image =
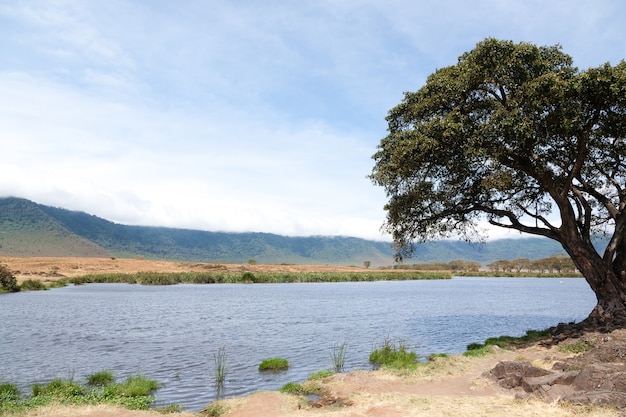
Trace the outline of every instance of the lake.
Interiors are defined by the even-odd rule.
[[[43,383],[59,377],[84,382],[87,375],[106,370],[113,371],[119,380],[140,373],[164,385],[157,392],[157,406],[174,403],[196,412],[216,399],[213,381],[214,356],[221,347],[226,349],[228,374],[223,394],[227,397],[244,395],[260,390],[277,390],[289,381],[302,382],[313,372],[334,367],[331,355],[334,346],[346,343],[346,369],[371,369],[368,359],[369,353],[386,338],[403,341],[422,358],[432,353],[461,353],[469,343],[500,335],[521,336],[529,329],[543,329],[562,322],[578,321],[586,317],[595,305],[595,296],[583,279],[490,278],[464,277],[450,280],[341,283],[266,284],[220,284],[161,286],[144,286],[125,284],[92,284],[41,291],[0,295],[0,382],[16,383],[26,392],[33,383]],[[257,370],[261,360],[277,356],[284,357],[290,361],[290,370],[280,373],[261,373]]]

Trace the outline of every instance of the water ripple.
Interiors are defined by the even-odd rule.
[[[155,287],[119,284],[97,284],[55,289],[49,291],[0,295],[0,357],[0,381],[12,382],[25,389],[33,383],[71,376],[80,381],[91,373],[110,369],[121,379],[138,372],[158,380],[163,386],[157,391],[158,405],[176,403],[196,412],[215,399],[213,380],[214,354],[222,347],[226,347],[228,372],[224,391],[225,396],[238,396],[265,389],[277,389],[289,381],[304,381],[312,372],[332,368],[331,350],[338,344],[346,342],[346,369],[369,369],[367,358],[372,349],[386,337],[403,339],[423,357],[431,353],[460,353],[467,344],[503,334],[520,335],[529,329],[540,329],[565,321],[580,320],[586,316],[595,303],[594,295],[582,279],[567,279],[564,284],[552,279],[500,279],[462,278],[446,281],[304,284],[222,285],[186,285]],[[275,356],[286,357],[291,365],[288,371],[276,373],[258,372],[260,361]]]

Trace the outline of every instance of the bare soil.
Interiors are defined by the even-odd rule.
[[[225,417],[298,417],[302,416],[331,417],[404,417],[423,416],[427,417],[479,415],[487,417],[566,416],[612,417],[625,415],[622,410],[612,407],[550,402],[527,396],[521,398],[515,391],[500,387],[488,374],[500,361],[527,360],[537,367],[551,369],[556,364],[583,360],[587,363],[600,362],[624,362],[624,350],[619,346],[626,346],[626,331],[614,331],[608,338],[606,334],[586,334],[584,340],[592,341],[590,350],[578,355],[561,352],[556,345],[540,344],[514,350],[500,350],[481,358],[468,358],[461,356],[439,359],[430,365],[411,372],[394,372],[383,370],[369,372],[361,371],[337,374],[320,381],[310,381],[321,394],[319,398],[309,399],[277,392],[259,392],[246,397],[225,399],[219,402]],[[173,262],[127,259],[65,258],[34,258],[0,257],[0,264],[5,264],[14,272],[19,281],[34,279],[45,281],[96,273],[153,271],[158,272],[178,272],[211,268],[223,268],[234,271],[351,271],[364,269],[351,267],[284,265],[234,265]],[[60,417],[144,417],[161,415],[154,411],[128,411],[110,405],[80,407],[68,406],[54,406],[23,413],[23,417],[43,416]],[[207,413],[179,413],[181,417],[203,416]],[[579,339],[559,341],[559,345],[576,343]]]

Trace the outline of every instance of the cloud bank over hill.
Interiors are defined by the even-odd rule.
[[[402,92],[417,90],[432,71],[453,63],[486,36],[551,45],[560,43],[582,69],[626,57],[622,31],[626,21],[626,5],[620,0],[535,2],[465,1],[317,2],[210,2],[190,0],[148,3],[117,0],[98,2],[44,0],[27,2],[6,2],[0,5],[0,48],[4,51],[0,69],[0,135],[4,157],[0,162],[0,196],[20,196],[50,205],[85,211],[123,224],[166,226],[218,231],[254,231],[294,236],[343,235],[385,240],[379,229],[384,220],[385,194],[367,179],[378,142],[386,133],[385,114],[402,99]],[[517,237],[495,232],[491,237]]]

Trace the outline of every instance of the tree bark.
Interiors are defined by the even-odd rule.
[[[622,277],[624,271],[617,271],[620,267],[618,262],[609,262],[603,259],[592,246],[586,245],[579,241],[574,244],[563,243],[563,246],[596,295],[597,303],[587,318],[577,325],[581,328],[605,331],[626,327],[626,282]]]

